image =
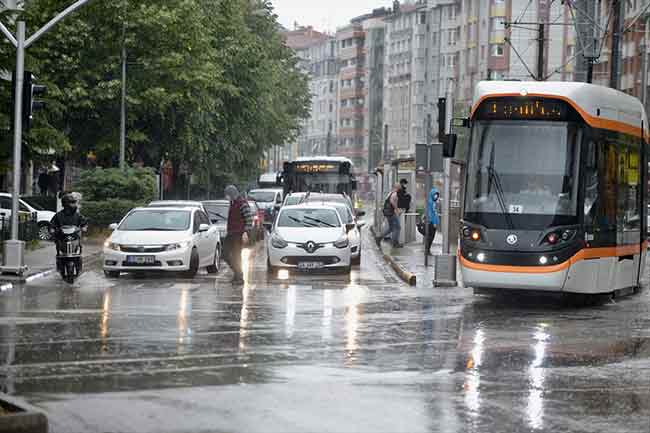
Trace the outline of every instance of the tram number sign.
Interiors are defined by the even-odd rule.
[[[523,212],[523,206],[519,205],[509,205],[509,213],[512,214],[522,214]]]

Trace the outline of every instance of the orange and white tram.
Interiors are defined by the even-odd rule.
[[[638,287],[646,256],[648,188],[648,121],[642,104],[638,99],[613,89],[584,83],[566,82],[491,82],[477,84],[470,120],[471,136],[467,161],[465,198],[458,253],[464,284],[479,289],[513,289],[591,294],[609,293]]]

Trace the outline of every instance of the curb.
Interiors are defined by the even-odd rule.
[[[46,416],[41,410],[22,401],[8,395],[0,393],[0,401],[3,407],[10,410],[10,415],[0,416],[0,433],[47,433],[48,429],[48,421]]]
[[[406,283],[414,287],[417,283],[416,275],[408,271],[392,257],[388,254],[384,253],[380,245],[377,247],[383,258],[386,263],[389,264],[396,274]],[[376,237],[374,226],[370,226],[370,232],[375,239]]]
[[[5,282],[3,283],[0,279],[0,293],[11,289],[14,287],[14,283],[19,284],[32,282],[38,279],[44,278],[49,276],[57,272],[57,268],[52,268],[24,277],[11,277],[10,282]],[[84,262],[84,266],[92,265],[99,261],[102,254],[99,250],[98,252],[91,254],[87,256],[83,257]]]

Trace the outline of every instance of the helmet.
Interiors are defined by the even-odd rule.
[[[71,209],[76,210],[78,205],[78,200],[76,196],[74,194],[70,193],[65,193],[67,194],[64,194],[61,200],[62,200],[62,206],[66,209]]]

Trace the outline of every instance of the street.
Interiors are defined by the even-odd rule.
[[[266,277],[264,246],[258,245],[246,263],[249,269],[245,286],[233,288],[226,265],[216,277],[202,273],[193,280],[172,276],[123,276],[118,280],[106,280],[97,264],[86,271],[72,288],[53,275],[3,293],[0,298],[2,390],[22,398],[46,411],[52,432],[329,432],[439,432],[491,431],[650,432],[650,295],[646,292],[597,307],[573,309],[546,302],[474,297],[470,289],[432,289],[427,281],[414,288],[406,286],[386,267],[367,236],[361,267],[350,275],[280,275],[281,279]]]

